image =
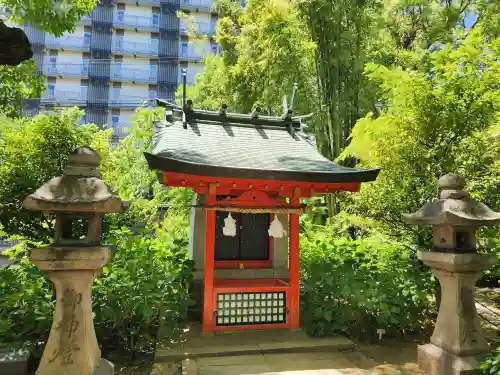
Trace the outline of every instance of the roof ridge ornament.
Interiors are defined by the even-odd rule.
[[[292,118],[293,111],[293,107],[295,99],[296,92],[298,87],[297,82],[293,84],[291,99],[290,103],[290,107],[288,107],[287,98],[287,97],[286,93],[283,97],[283,113],[281,117],[283,120],[287,122],[287,129],[290,135],[293,137],[295,136],[295,130],[293,126],[293,116]],[[301,125],[301,131],[302,129],[302,123]]]
[[[251,113],[251,117],[254,119],[258,119],[262,110],[260,106],[257,106]]]
[[[227,104],[223,103],[220,108],[219,111],[219,115],[222,116],[226,117],[227,115],[227,108],[228,108]]]
[[[294,83],[293,85],[291,98],[290,103],[290,107],[288,107],[287,98],[287,97],[286,93],[283,97],[283,112],[282,119],[287,120],[292,120],[293,109],[297,87],[298,87],[297,83]]]

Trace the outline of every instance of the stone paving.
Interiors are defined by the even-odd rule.
[[[213,357],[245,355],[251,355],[291,352],[311,352],[324,351],[333,352],[341,350],[351,350],[355,348],[355,344],[350,340],[341,336],[335,336],[323,338],[312,338],[308,336],[301,330],[279,330],[245,331],[220,334],[200,334],[201,327],[195,323],[190,329],[187,339],[183,342],[177,343],[167,346],[158,347],[155,357],[155,362],[167,362],[204,357]]]
[[[323,352],[245,355],[222,357],[197,358],[183,361],[183,375],[424,375],[424,372],[420,370],[416,364],[416,345],[410,345],[403,348],[395,349],[391,347],[360,347],[358,351],[342,352]],[[369,358],[370,350],[377,359]]]
[[[415,363],[411,363],[399,365],[391,364],[378,365],[372,362],[368,358],[364,359],[357,358],[351,353],[342,353],[319,353],[291,354],[271,354],[213,358],[197,358],[195,366],[187,366],[183,369],[186,375],[342,375],[398,375],[419,375],[424,374],[417,367]]]
[[[249,354],[214,356],[205,356],[186,359],[182,360],[182,375],[426,375],[416,366],[417,343],[386,342],[382,345],[359,345],[354,349],[341,351],[324,348],[317,350],[291,353],[263,352],[259,354]],[[176,374],[167,363],[156,363],[150,375],[171,375]]]

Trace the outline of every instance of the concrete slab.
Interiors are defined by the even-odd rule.
[[[360,352],[313,352],[311,353],[297,353],[249,355],[238,357],[227,357],[199,358],[188,361],[196,362],[196,366],[191,366],[191,371],[182,371],[184,375],[427,375],[413,362],[402,363],[398,364],[378,362],[370,358],[364,357]],[[403,357],[412,356],[413,354],[403,355]],[[416,347],[412,347],[411,352],[415,351]],[[398,352],[394,351],[394,355],[398,356]],[[183,370],[185,366],[185,361],[183,361]]]
[[[202,369],[198,369],[198,375],[251,375],[270,374],[274,374],[273,367],[266,363],[258,363],[251,365],[242,365],[220,366],[210,366]]]
[[[354,365],[340,353],[330,353],[329,358],[317,358],[309,353],[301,355],[280,354],[272,355],[265,355],[265,361],[271,365],[274,372],[283,373],[281,372],[301,371],[308,372],[306,371],[330,370],[356,369],[356,365]]]
[[[196,363],[198,368],[202,368],[210,366],[219,366],[242,365],[252,365],[256,363],[263,363],[265,360],[264,355],[260,354],[254,355],[245,355],[231,356],[215,357],[197,358]]]
[[[198,375],[198,369],[197,364],[195,360],[187,359],[182,361],[181,367],[182,375]]]
[[[316,351],[329,350],[350,350],[355,347],[354,343],[349,339],[339,336],[334,336],[327,338],[308,338],[300,340],[286,341],[277,341],[263,342],[259,344],[263,353],[270,352],[279,352],[283,353],[288,352]]]
[[[187,335],[186,341],[174,344],[159,346],[155,356],[155,362],[165,362],[178,361],[187,358],[195,358],[242,355],[252,355],[269,353],[325,351],[353,350],[356,345],[349,339],[339,336],[319,339],[310,337],[301,330],[271,330],[236,332],[220,334],[203,335],[199,331],[199,327],[195,327]]]

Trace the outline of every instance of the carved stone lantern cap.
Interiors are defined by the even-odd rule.
[[[129,202],[123,201],[111,191],[110,187],[100,179],[100,175],[98,171],[98,167],[100,163],[100,157],[99,153],[89,147],[81,147],[73,151],[69,156],[68,161],[68,165],[61,176],[53,178],[25,199],[23,205],[26,209],[38,211],[77,212],[112,213],[125,211],[129,206]]]
[[[483,203],[470,199],[468,193],[463,190],[465,186],[465,179],[458,175],[450,173],[438,179],[438,186],[440,189],[440,195],[438,200],[432,201],[427,203],[415,213],[402,215],[405,222],[416,225],[441,225],[446,224],[458,226],[477,226],[490,225],[500,223],[500,213],[494,212]]]

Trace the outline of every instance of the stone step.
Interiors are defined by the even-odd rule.
[[[29,354],[25,351],[16,349],[12,347],[8,346],[2,346],[0,343],[0,375],[23,375],[27,374],[28,370],[28,360]]]
[[[299,355],[290,353],[280,354],[263,354],[222,357],[214,357],[187,359],[182,361],[182,375],[240,375],[244,374],[261,375],[379,375],[385,374],[396,375],[425,375],[415,363],[401,363],[397,364],[379,363],[370,358],[364,357],[360,352],[312,352]]]
[[[238,332],[216,335],[199,335],[186,342],[168,347],[164,346],[158,348],[155,357],[155,363],[178,361],[184,359],[244,355],[257,355],[275,353],[296,353],[326,351],[330,352],[352,350],[356,347],[352,341],[341,336],[336,336],[325,338],[312,338],[308,336],[301,330],[267,330],[265,331],[256,331]]]

